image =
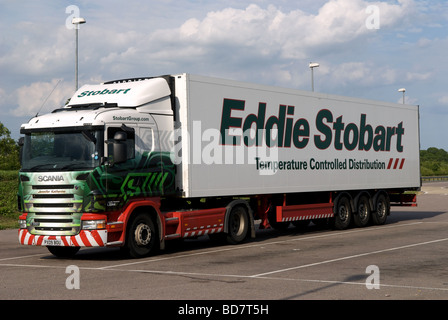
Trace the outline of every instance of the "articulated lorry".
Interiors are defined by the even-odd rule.
[[[164,248],[167,241],[206,235],[236,244],[256,235],[256,228],[272,228],[305,227],[310,221],[329,224],[336,229],[384,224],[393,205],[416,205],[415,191],[421,187],[419,157],[419,113],[418,106],[372,101],[185,74],[156,77],[125,79],[81,87],[66,105],[48,114],[36,116],[21,127],[22,165],[19,175],[18,205],[22,213],[19,220],[19,242],[25,245],[46,246],[53,255],[64,257],[73,255],[82,247],[120,247],[132,257],[143,257]]]

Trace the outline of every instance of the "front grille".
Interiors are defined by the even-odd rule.
[[[35,233],[38,234],[45,234],[51,232],[51,235],[55,235],[54,231],[55,232],[71,232],[73,228],[69,227],[36,227],[34,228],[37,232],[38,231],[43,233]]]
[[[74,195],[72,194],[33,194],[33,199],[69,199],[74,198]]]
[[[74,221],[71,219],[48,219],[36,218],[35,217],[34,222],[43,223],[71,223]]]
[[[35,203],[33,204],[34,208],[70,208],[74,207],[74,204],[72,203]]]
[[[43,190],[60,189],[74,189],[74,185],[72,184],[67,184],[65,185],[33,185],[32,188],[34,190]]]
[[[31,233],[37,235],[75,235],[79,233],[80,229],[80,221],[82,213],[82,200],[76,200],[75,193],[75,185],[33,185],[31,198],[25,202],[25,207],[28,212],[28,228]]]

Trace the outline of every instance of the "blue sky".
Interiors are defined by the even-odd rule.
[[[254,0],[217,0],[213,1],[197,0],[182,1],[166,0],[136,1],[60,1],[52,0],[30,1],[0,0],[0,121],[8,127],[14,139],[18,139],[20,125],[38,112],[43,113],[59,107],[74,93],[74,65],[75,31],[66,27],[66,22],[74,12],[66,12],[68,6],[79,7],[79,15],[88,21],[79,29],[79,85],[121,78],[182,73],[191,73],[306,90],[311,90],[309,61],[319,62],[320,67],[315,70],[315,90],[320,92],[401,103],[402,96],[398,88],[406,88],[406,103],[420,105],[421,148],[434,147],[448,149],[448,54],[448,1],[402,0],[392,1],[342,0],[280,0],[276,1]]]

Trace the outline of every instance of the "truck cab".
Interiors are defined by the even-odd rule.
[[[171,102],[171,90],[165,78],[142,78],[109,82],[98,85],[87,85],[80,88],[67,105],[49,114],[35,117],[21,127],[21,132],[24,136],[22,150],[22,167],[19,174],[19,187],[18,202],[21,210],[19,238],[22,244],[44,245],[57,255],[73,254],[81,247],[119,245],[123,243],[122,234],[124,221],[120,221],[119,217],[130,199],[147,199],[173,193],[175,189],[174,168],[169,154],[172,149],[171,135],[173,128],[173,112]]]

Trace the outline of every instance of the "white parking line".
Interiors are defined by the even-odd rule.
[[[35,254],[31,255],[21,256],[5,258],[0,258],[0,261],[12,260],[25,258],[39,256],[47,255],[50,253],[46,252],[48,253]]]
[[[105,269],[116,268],[133,265],[156,262],[162,261],[182,258],[194,256],[204,255],[221,252],[239,250],[257,247],[261,247],[278,244],[322,238],[332,237],[337,236],[365,232],[395,228],[408,226],[421,224],[424,222],[414,222],[412,223],[403,224],[397,225],[393,225],[374,227],[366,229],[362,229],[346,230],[338,232],[334,232],[316,235],[284,240],[268,242],[265,242],[247,245],[231,246],[219,249],[193,253],[189,254],[185,254],[177,255],[166,257],[152,258],[126,263],[114,265],[106,266],[98,269]]]
[[[175,259],[199,255],[203,255],[220,252],[245,249],[249,248],[266,246],[290,242],[310,240],[320,238],[324,238],[342,235],[348,235],[354,233],[366,232],[386,229],[393,228],[410,226],[413,225],[421,224],[424,222],[413,222],[404,224],[373,227],[366,229],[362,229],[346,230],[339,232],[333,232],[322,234],[310,236],[278,241],[266,242],[255,244],[235,246],[230,246],[225,248],[196,253],[188,254],[184,254],[167,257],[153,258],[146,259],[128,263],[113,265],[98,268],[100,269],[106,269],[125,266],[166,260]],[[5,258],[0,258],[0,261],[5,261],[10,260],[27,258],[31,257],[48,255],[50,253],[46,252],[46,253],[37,254],[20,256]]]
[[[260,276],[256,277],[244,275],[220,274],[204,273],[184,272],[153,270],[135,269],[131,270],[127,269],[115,269],[108,271],[123,272],[128,272],[145,273],[163,275],[190,276],[202,277],[225,278],[230,278],[266,280],[303,282],[336,284],[349,285],[366,286],[366,283],[363,281],[359,282],[347,281],[321,280],[313,279],[287,278],[282,277],[278,277]],[[389,288],[397,288],[410,289],[421,290],[444,291],[448,291],[448,288],[415,286],[387,284],[381,283],[380,288],[388,287]]]
[[[212,278],[219,279],[227,278],[240,279],[252,279],[256,281],[272,280],[277,281],[291,281],[312,283],[366,286],[365,280],[360,280],[359,282],[295,278],[286,272],[317,266],[334,263],[341,261],[390,252],[439,243],[448,242],[448,238],[444,238],[399,246],[373,251],[366,252],[302,265],[297,265],[292,267],[268,271],[262,273],[241,275],[235,274],[221,274],[160,270],[140,270],[137,265],[162,261],[215,254],[247,249],[265,247],[271,245],[291,243],[293,244],[299,241],[309,241],[315,239],[322,239],[367,232],[387,230],[388,229],[392,231],[398,228],[407,227],[425,224],[426,222],[418,221],[420,222],[403,223],[403,224],[398,223],[384,226],[378,226],[367,228],[338,231],[329,231],[312,235],[299,235],[291,239],[274,240],[272,241],[267,238],[260,242],[253,242],[245,245],[233,246],[228,246],[216,248],[205,248],[197,252],[190,252],[182,253],[181,251],[168,254],[164,256],[154,257],[139,260],[135,260],[102,267],[79,267],[81,270],[104,271],[124,273],[128,272],[135,273],[185,277]],[[45,268],[64,269],[66,266],[49,265],[53,262],[48,260],[46,265],[41,264],[37,265],[23,264],[11,260],[37,257],[50,254],[44,253],[4,258],[0,258],[0,266],[8,267],[29,268]],[[386,284],[382,282],[380,288],[398,288],[413,290],[422,290],[447,292],[448,288],[440,287],[421,286]],[[79,262],[74,260],[66,260],[69,264]],[[135,268],[120,268],[135,265]],[[36,259],[31,259],[36,263]],[[427,222],[430,223],[439,223],[437,222]]]
[[[362,232],[366,232],[400,227],[403,227],[420,224],[424,222],[414,222],[405,224],[382,226],[374,228],[362,229],[347,230],[339,232],[333,232],[291,239],[276,241],[257,243],[248,245],[232,246],[227,246],[223,248],[212,250],[207,250],[207,251],[175,255],[167,257],[158,257],[140,260],[132,262],[112,265],[95,268],[97,267],[85,268],[88,269],[93,269],[104,270],[139,264],[149,263],[195,256],[204,255],[222,252],[260,247],[290,242],[303,241],[321,238],[334,237],[334,236],[345,235]],[[1,258],[0,261],[14,260],[39,256],[48,255],[48,251],[47,253],[20,256],[5,258]],[[2,263],[0,266],[9,266],[26,267],[26,264],[20,264]],[[42,268],[51,267],[52,266],[38,265]],[[34,268],[39,266],[32,265]]]
[[[403,249],[419,246],[436,243],[446,241],[448,241],[448,238],[440,239],[429,241],[418,243],[402,246],[386,249],[369,252],[339,258],[322,261],[310,264],[303,265],[282,269],[272,271],[258,274],[250,276],[254,278],[272,274],[285,272],[314,266],[340,261],[361,257],[371,255]]]
[[[340,281],[324,280],[304,279],[290,278],[268,277],[258,277],[255,279],[279,280],[294,281],[303,282],[326,283],[334,284],[357,285],[365,287],[367,283],[363,282],[354,282]],[[423,290],[444,291],[448,291],[448,288],[432,287],[413,286],[388,284],[380,283],[380,288],[388,287],[389,288],[399,288],[410,289]]]
[[[66,266],[45,265],[38,265],[22,264],[4,263],[2,264],[0,264],[0,266],[7,267],[11,267],[30,268],[53,268],[57,269],[66,268]]]
[[[153,270],[135,269],[131,270],[127,269],[111,269],[105,270],[101,268],[83,267],[78,268],[82,270],[103,271],[110,272],[137,273],[145,273],[159,275],[168,275],[196,277],[231,278],[265,280],[286,281],[318,283],[338,284],[345,285],[353,285],[366,287],[366,283],[362,281],[360,282],[341,281],[329,280],[308,279],[277,277],[261,276],[253,277],[255,276],[224,274],[200,273]],[[417,290],[440,291],[448,291],[448,288],[401,285],[387,284],[381,283],[380,288],[388,287],[389,288],[397,288]],[[26,265],[14,264],[1,264],[0,266],[30,267],[33,268],[46,268],[65,269],[65,266]]]

